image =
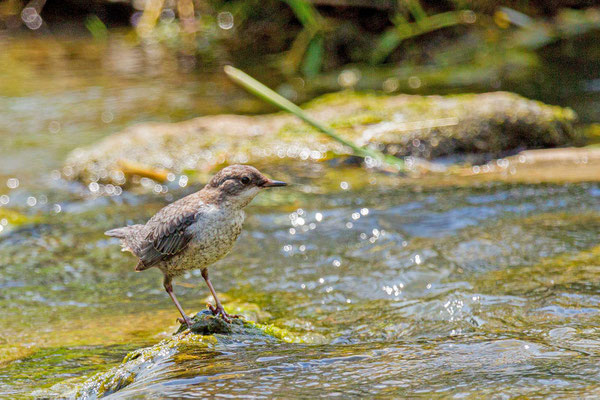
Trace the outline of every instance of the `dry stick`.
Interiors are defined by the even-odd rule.
[[[243,87],[256,96],[282,109],[295,115],[310,125],[336,141],[352,149],[354,154],[364,158],[369,157],[383,162],[400,170],[405,170],[405,165],[403,160],[391,155],[387,155],[375,150],[362,147],[342,138],[330,127],[312,118],[299,107],[239,69],[229,66],[225,66],[224,71],[232,80]]]

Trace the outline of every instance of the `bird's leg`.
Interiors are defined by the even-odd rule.
[[[211,304],[207,304],[208,307],[214,315],[219,315],[227,322],[231,322],[231,318],[240,318],[240,315],[230,315],[226,313],[221,303],[218,298],[209,278],[208,273],[208,269],[204,267],[201,271],[202,276],[206,282],[212,295],[215,300],[216,306],[212,306]]]
[[[185,323],[191,330],[192,323],[191,319],[186,315],[176,297],[173,290],[172,283],[172,278],[165,276],[163,284],[165,289],[169,295],[182,316],[183,317],[177,319],[181,324]]]

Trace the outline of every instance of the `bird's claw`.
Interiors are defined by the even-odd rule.
[[[239,315],[231,315],[226,313],[224,309],[220,304],[216,306],[211,305],[213,304],[208,303],[207,305],[208,309],[212,312],[212,314],[217,316],[221,316],[224,321],[228,323],[231,323],[231,319],[241,318],[241,316]]]
[[[182,318],[177,318],[177,321],[181,324],[186,324],[189,329],[191,329],[193,323],[189,317],[184,318],[186,319]]]

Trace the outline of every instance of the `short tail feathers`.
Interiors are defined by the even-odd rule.
[[[134,236],[144,225],[137,224],[139,225],[133,225],[112,229],[105,232],[105,235],[118,238],[123,239]]]
[[[105,235],[118,238],[121,240],[122,251],[128,251],[135,255],[139,257],[139,245],[143,237],[143,228],[145,225],[138,224],[124,227],[116,228],[105,232]],[[139,265],[135,268],[138,270]]]

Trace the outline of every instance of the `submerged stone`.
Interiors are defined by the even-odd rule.
[[[398,156],[416,156],[430,159],[443,156],[465,153],[481,153],[500,155],[517,149],[554,147],[577,143],[581,139],[573,126],[577,116],[572,110],[529,100],[515,94],[504,92],[442,96],[397,95],[393,96],[342,92],[321,96],[304,107],[312,117],[330,124],[343,137],[361,145],[373,146]],[[259,116],[224,115],[206,116],[178,123],[151,123],[134,126],[108,137],[88,147],[74,150],[68,157],[63,172],[66,177],[83,181],[116,184],[139,183],[140,179],[161,177],[172,180],[177,173],[190,175],[208,173],[224,164],[249,163],[257,166],[321,161],[333,155],[348,155],[348,149],[304,124],[292,115],[278,113]]]
[[[257,323],[240,318],[234,318],[230,324],[206,310],[197,314],[192,318],[193,324],[191,331],[182,325],[172,337],[164,340],[153,346],[133,351],[125,356],[122,363],[104,372],[91,377],[73,391],[62,395],[66,398],[87,399],[99,398],[116,392],[152,374],[161,373],[163,365],[175,362],[180,358],[186,358],[184,353],[194,349],[210,349],[219,346],[230,346],[237,347],[251,343],[279,342],[296,343],[301,343],[305,341],[295,336],[286,330],[272,326]]]

